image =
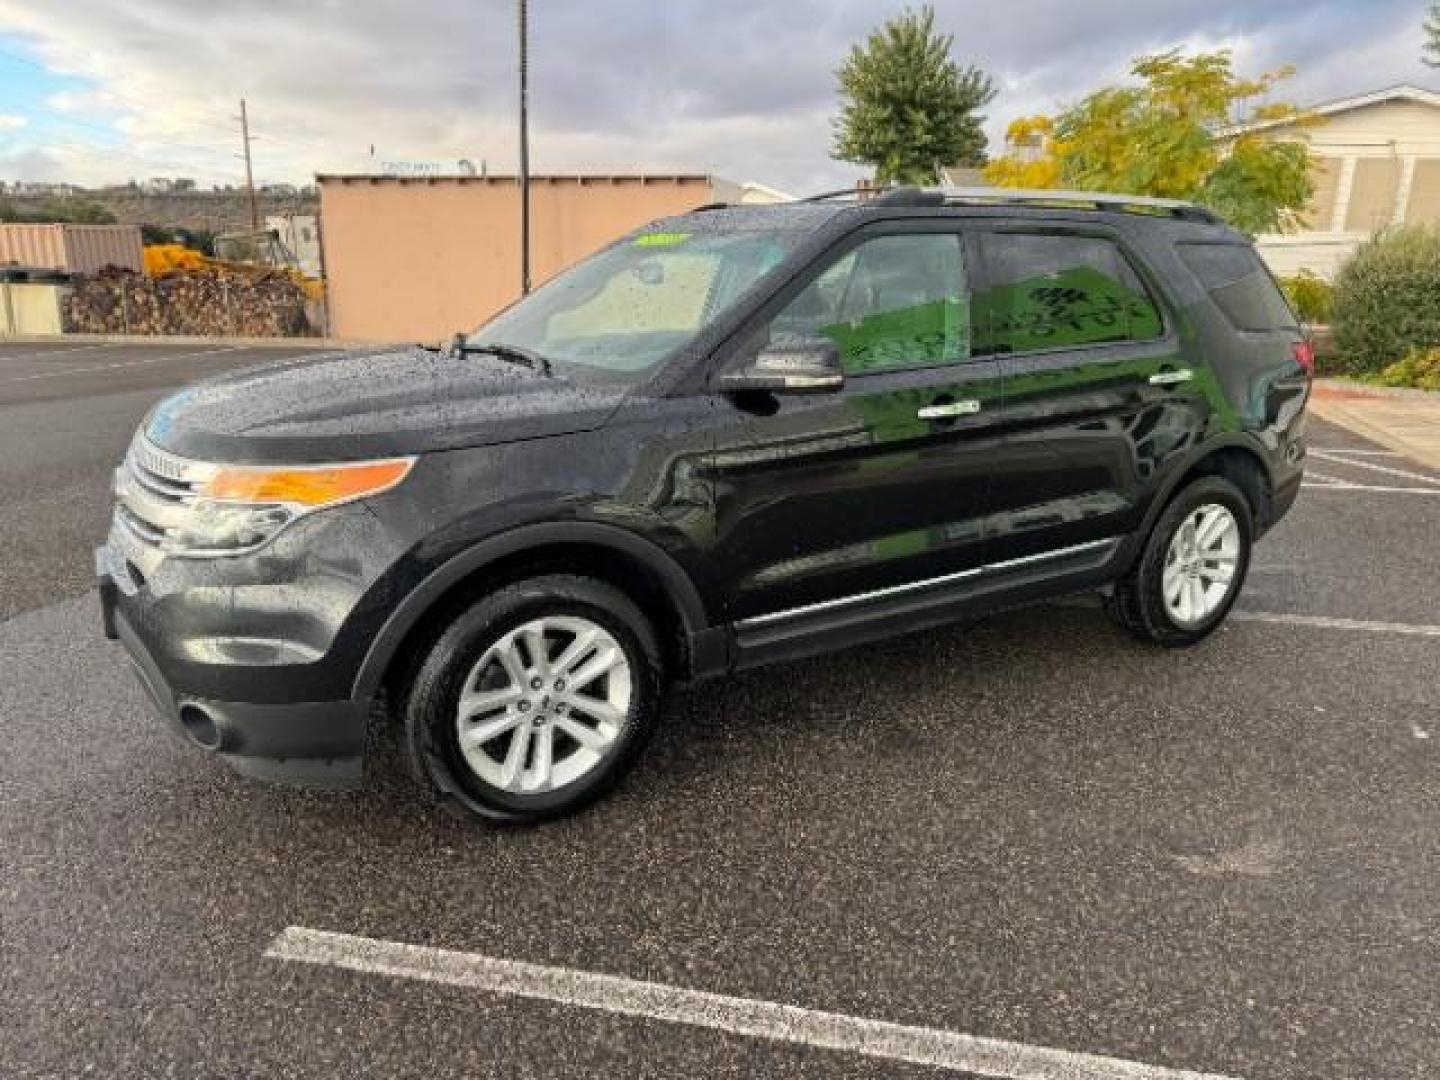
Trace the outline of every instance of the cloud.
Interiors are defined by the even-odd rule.
[[[493,172],[513,168],[515,157],[515,20],[513,0],[440,0],[402,5],[390,0],[208,0],[0,0],[0,20],[47,66],[86,82],[48,105],[66,149],[29,137],[54,160],[92,158],[82,168],[87,177],[109,169],[112,178],[166,173],[193,175],[205,182],[239,182],[237,100],[247,97],[255,132],[256,168],[261,179],[303,179],[315,172],[364,168],[382,160],[485,160]],[[847,183],[862,170],[829,160],[836,70],[853,43],[901,4],[845,0],[666,0],[551,0],[532,6],[532,148],[537,169],[567,171],[687,169],[803,190]],[[1301,72],[1286,94],[1310,101],[1428,78],[1420,54],[1420,5],[1411,0],[1182,0],[1140,8],[1131,0],[1015,0],[1001,10],[979,0],[938,0],[937,21],[954,36],[958,59],[991,70],[1003,90],[987,118],[993,140],[1014,116],[1059,108],[1102,83],[1124,77],[1133,55],[1178,46],[1230,46],[1247,72],[1295,62]],[[116,126],[122,140],[108,155],[82,121]]]
[[[21,115],[0,113],[0,134],[18,131],[28,126],[29,122],[28,117]]]

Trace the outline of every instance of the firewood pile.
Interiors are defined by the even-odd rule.
[[[264,337],[312,336],[316,333],[306,316],[306,291],[289,273],[270,269],[211,268],[176,272],[156,278],[112,267],[93,275],[74,277],[63,304],[64,330],[71,333]]]

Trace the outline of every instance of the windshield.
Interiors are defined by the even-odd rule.
[[[557,366],[585,370],[598,376],[631,380],[644,376],[724,313],[756,281],[783,260],[802,234],[772,231],[707,233],[647,232],[606,249],[561,274],[469,336],[471,346],[504,345],[536,352]]]

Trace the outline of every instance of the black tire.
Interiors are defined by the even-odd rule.
[[[1230,480],[1217,476],[1205,476],[1189,484],[1175,496],[1160,517],[1133,568],[1115,584],[1112,593],[1105,598],[1106,611],[1119,626],[1143,640],[1171,648],[1189,647],[1205,639],[1224,622],[1244,585],[1250,563],[1254,532],[1253,511],[1244,493]],[[1204,620],[1184,626],[1171,615],[1164,598],[1163,578],[1167,556],[1174,535],[1197,510],[1212,503],[1228,508],[1238,527],[1239,539],[1235,574],[1221,603]]]
[[[459,613],[437,639],[419,669],[406,701],[405,717],[412,772],[426,795],[441,806],[494,823],[534,823],[574,813],[609,792],[632,767],[656,725],[665,681],[660,649],[651,623],[627,596],[605,583],[577,576],[551,575],[516,582],[486,596]],[[597,765],[568,784],[545,792],[521,793],[488,783],[467,763],[456,724],[463,685],[489,649],[507,633],[537,618],[580,617],[602,628],[619,644],[629,670],[630,702],[619,732]],[[551,732],[556,741],[565,737]]]

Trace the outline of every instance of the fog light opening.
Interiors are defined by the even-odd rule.
[[[203,709],[194,705],[184,705],[179,712],[179,721],[182,728],[191,741],[206,751],[215,751],[219,749],[222,741],[222,732],[213,717]]]

